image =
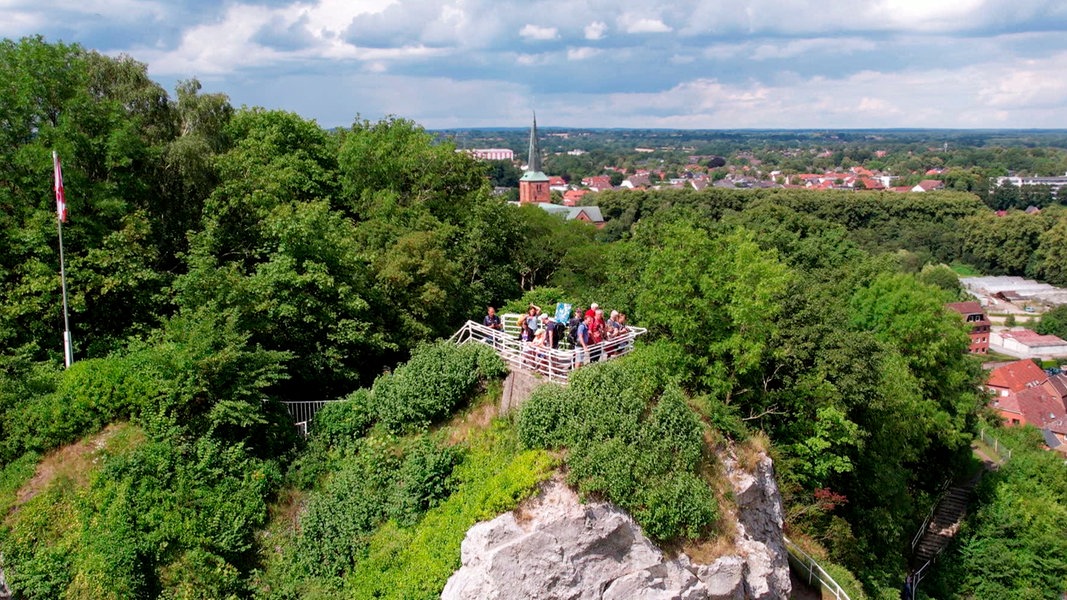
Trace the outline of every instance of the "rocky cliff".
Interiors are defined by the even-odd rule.
[[[671,559],[646,538],[631,517],[609,503],[581,504],[576,494],[558,479],[548,482],[537,497],[519,509],[470,528],[462,545],[462,567],[450,578],[441,596],[445,600],[530,598],[591,600],[596,599],[772,599],[789,597],[790,585],[787,557],[782,536],[782,509],[771,460],[762,455],[752,473],[743,471],[732,456],[722,460],[737,503],[736,551],[707,564],[696,564],[683,554]]]

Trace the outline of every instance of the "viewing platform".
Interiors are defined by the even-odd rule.
[[[609,340],[588,346],[588,357],[578,348],[571,347],[570,338],[564,335],[557,348],[521,341],[519,328],[516,324],[520,315],[515,313],[500,314],[504,330],[496,330],[468,320],[449,340],[459,345],[473,342],[481,343],[493,348],[512,370],[524,370],[538,373],[548,380],[560,384],[567,384],[570,374],[580,362],[586,364],[617,358],[631,352],[636,338],[647,333],[647,329],[628,325],[623,333]]]

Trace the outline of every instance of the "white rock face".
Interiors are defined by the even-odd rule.
[[[645,536],[630,516],[608,503],[581,504],[575,493],[557,479],[546,484],[540,496],[521,509],[471,527],[461,547],[462,567],[450,578],[441,596],[445,600],[521,599],[614,600],[725,600],[787,598],[791,587],[782,536],[782,510],[770,459],[762,460],[755,476],[741,473],[729,460],[726,464],[739,507],[738,555],[724,556],[709,565],[693,565],[685,555],[670,560]],[[751,511],[768,511],[764,514],[750,515]]]

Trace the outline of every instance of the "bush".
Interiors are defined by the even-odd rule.
[[[312,434],[323,443],[330,446],[343,444],[364,436],[373,424],[374,416],[371,404],[369,390],[359,389],[349,395],[342,402],[332,402],[325,405],[316,413],[313,421]]]
[[[447,446],[439,446],[424,436],[417,439],[405,455],[402,463],[396,473],[391,496],[388,505],[388,515],[403,525],[410,525],[424,512],[451,493],[454,483],[451,477],[454,467],[460,462],[461,454],[457,449]]]
[[[307,510],[300,518],[300,533],[297,543],[298,560],[310,575],[326,579],[342,577],[355,563],[357,556],[365,547],[369,537],[382,522],[392,518],[402,524],[414,523],[424,512],[450,493],[453,486],[451,477],[453,469],[460,459],[460,453],[452,448],[440,446],[423,436],[412,441],[401,457],[384,439],[365,438],[357,444],[358,452],[345,463],[341,470],[308,499]]]
[[[705,465],[703,426],[660,360],[666,353],[640,351],[622,359],[596,365],[576,372],[568,388],[543,387],[535,392],[518,413],[517,428],[521,441],[529,448],[568,448],[568,481],[582,493],[610,500],[630,512],[650,537],[660,540],[699,537],[717,519],[717,506],[711,490],[700,475]]]
[[[489,348],[480,344],[455,345],[446,340],[431,344],[423,344],[416,349],[408,362],[398,367],[394,373],[380,376],[373,385],[373,402],[376,416],[391,432],[410,431],[425,427],[448,416],[473,394],[480,380],[503,375],[506,371],[503,361]]]
[[[662,540],[680,536],[691,539],[698,538],[717,518],[717,503],[708,485],[693,473],[687,472],[673,473],[644,487],[638,497],[635,517],[642,526],[646,534],[653,538]]]
[[[519,438],[526,447],[555,449],[567,445],[564,435],[572,428],[570,424],[574,417],[575,404],[568,389],[553,385],[544,385],[535,389],[528,400],[521,406],[516,424]]]
[[[125,358],[106,358],[78,361],[63,373],[56,391],[33,398],[21,405],[16,412],[8,417],[7,437],[4,441],[4,453],[6,457],[29,451],[42,452],[74,441],[85,435],[99,430],[112,421],[129,417],[145,399],[156,393],[154,381],[135,369]]]

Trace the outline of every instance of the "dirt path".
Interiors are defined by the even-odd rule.
[[[79,486],[87,484],[89,475],[99,453],[115,435],[129,427],[129,423],[113,423],[95,435],[87,437],[80,441],[49,452],[39,463],[33,477],[17,491],[15,501],[10,512],[15,512],[21,506],[45,490],[54,481],[61,477],[69,479]]]

